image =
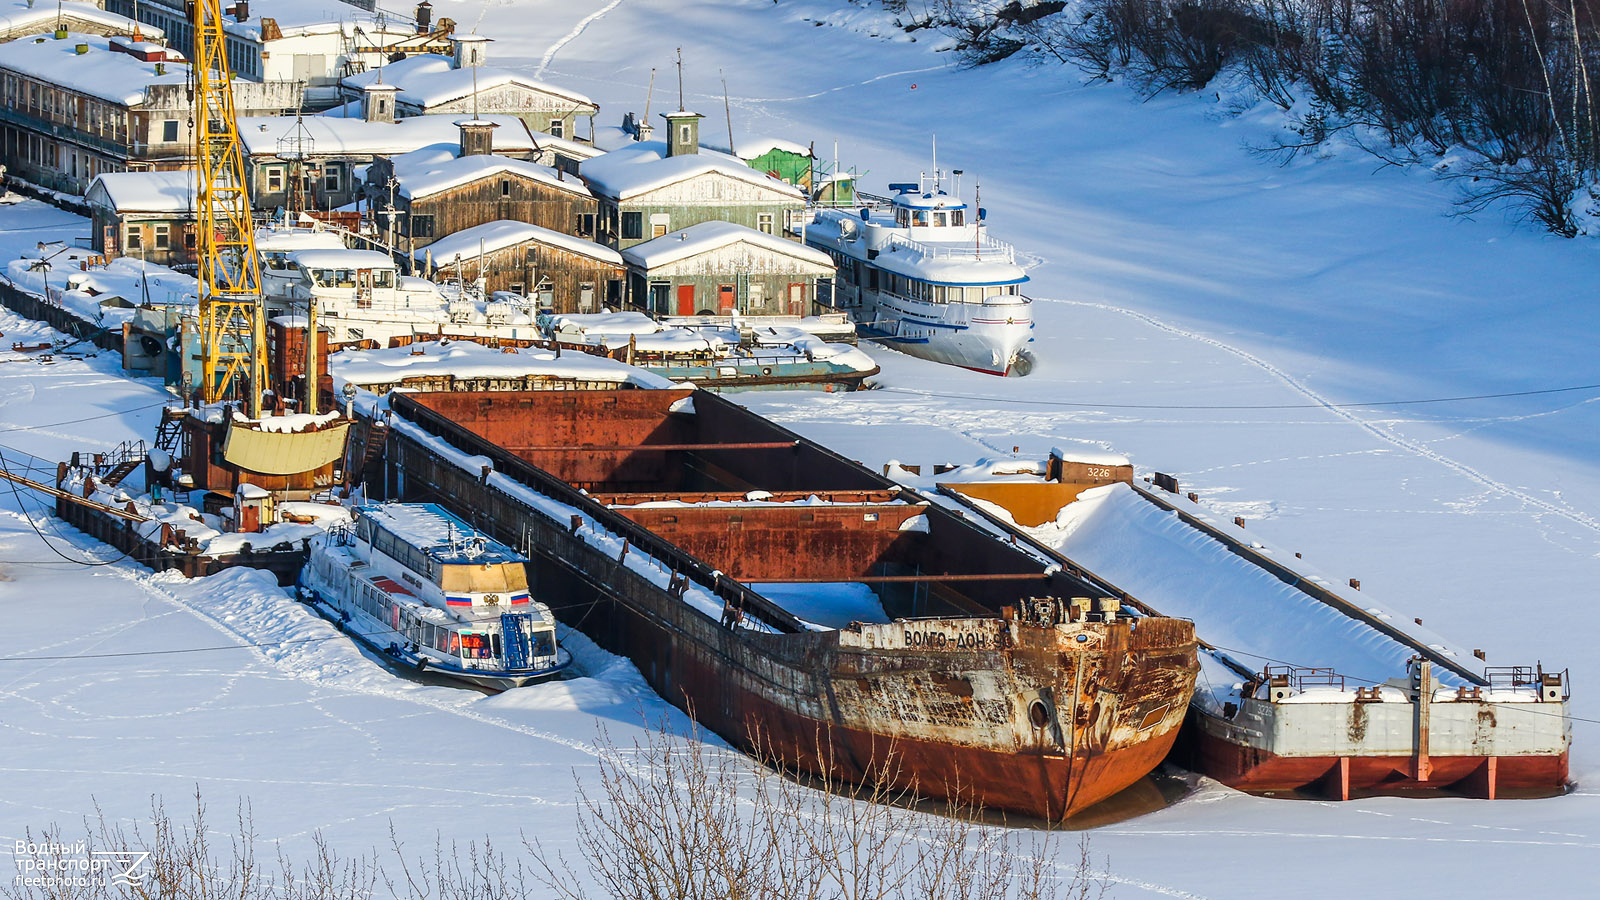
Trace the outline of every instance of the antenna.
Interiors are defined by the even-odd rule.
[[[725,110],[725,117],[727,121],[730,154],[736,155],[733,134],[733,130],[726,78],[722,69],[719,69],[719,76],[721,76],[724,92]]]
[[[937,164],[937,144],[936,133],[932,137],[932,164],[934,183],[934,189],[935,193],[939,192],[940,186],[940,173]]]
[[[979,213],[981,209],[981,183],[975,175],[974,181],[975,191],[974,212],[975,258],[981,258],[981,247],[982,225],[981,217]]]
[[[683,83],[683,68],[681,46],[677,50],[677,63],[678,85],[679,100],[678,111],[686,111],[685,105]]]

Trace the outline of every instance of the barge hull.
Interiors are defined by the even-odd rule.
[[[551,456],[561,478],[534,465],[516,450],[554,445],[551,434],[529,435],[531,423],[561,428],[554,410],[531,405],[585,404],[579,397],[452,395],[395,397],[398,420],[390,432],[388,489],[397,499],[438,501],[529,556],[530,582],[561,620],[635,663],[652,689],[718,734],[755,755],[849,782],[885,781],[917,792],[1053,821],[1077,812],[1137,781],[1158,764],[1177,735],[1197,672],[1192,623],[1166,619],[1042,623],[1004,615],[989,603],[1043,589],[1054,575],[999,541],[966,551],[974,565],[1038,566],[1037,580],[972,584],[957,618],[912,620],[920,627],[983,630],[985,646],[960,641],[937,649],[898,643],[905,622],[810,632],[783,610],[688,551],[593,498],[614,481],[586,471],[600,454]],[[730,418],[712,423],[751,439],[740,415],[781,432],[783,472],[806,468],[800,439],[729,403],[696,395],[699,417],[714,407]],[[632,447],[638,441],[617,433],[648,404],[671,405],[680,392],[652,391],[613,394],[617,416],[594,424],[588,443],[601,431]],[[764,631],[736,627],[684,601],[681,585],[707,592],[770,624]],[[817,468],[849,471],[855,483],[831,485],[842,490],[898,491],[896,486],[831,454]],[[975,547],[967,524],[946,511],[925,506],[916,510]],[[904,541],[914,537],[890,514],[877,521]],[[651,460],[631,451],[617,463],[631,473]],[[614,542],[585,540],[577,531],[604,527]],[[745,507],[741,527],[758,525],[759,508]],[[503,426],[505,446],[483,436]],[[683,434],[667,434],[661,439],[686,444]]]

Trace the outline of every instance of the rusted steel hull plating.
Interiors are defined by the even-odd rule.
[[[695,393],[692,414],[668,408],[691,395],[688,391],[396,395],[387,462],[391,497],[441,502],[530,556],[531,581],[561,619],[634,662],[655,691],[737,746],[853,782],[883,779],[928,796],[953,798],[1040,819],[1059,820],[1119,791],[1146,775],[1167,753],[1183,720],[1198,669],[1192,623],[1166,618],[1126,618],[1112,605],[1070,601],[1076,595],[1104,596],[1105,587],[1060,573],[921,498],[721,398]],[[762,582],[859,581],[877,593],[888,621],[814,631],[760,593]],[[685,600],[685,589],[727,605],[723,614]],[[664,493],[702,505],[657,506]],[[708,449],[718,442],[746,449]]]

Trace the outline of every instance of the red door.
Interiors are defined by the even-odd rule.
[[[806,316],[806,285],[802,283],[790,283],[787,290],[787,302],[789,314],[793,316]]]
[[[735,286],[730,284],[719,285],[718,293],[719,309],[719,315],[725,316],[731,314],[735,304]]]
[[[693,284],[684,284],[677,287],[677,307],[679,315],[687,316],[695,314],[695,293]]]

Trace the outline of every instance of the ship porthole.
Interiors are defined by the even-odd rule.
[[[1044,703],[1036,700],[1029,706],[1029,717],[1031,722],[1035,728],[1043,728],[1048,724],[1049,718],[1049,713]]]

